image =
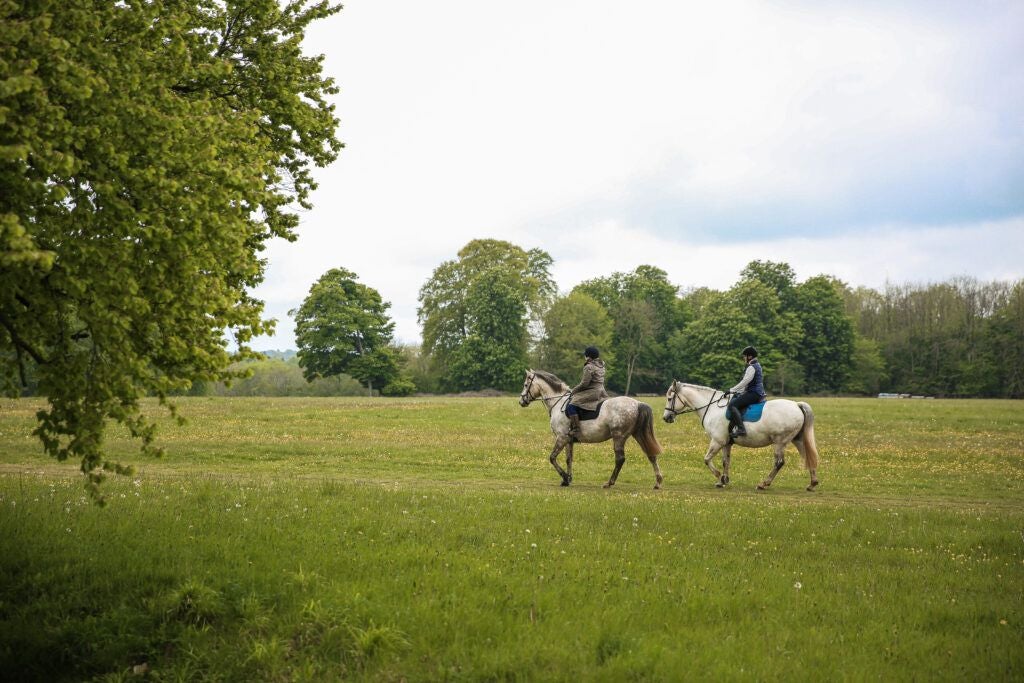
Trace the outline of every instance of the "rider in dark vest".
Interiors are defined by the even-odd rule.
[[[746,431],[743,425],[742,409],[750,405],[762,402],[766,399],[766,394],[763,384],[763,372],[757,357],[757,352],[754,347],[748,346],[741,352],[746,362],[746,367],[743,377],[740,382],[726,393],[734,395],[728,405],[726,413],[730,422],[730,434],[733,438],[746,436]]]

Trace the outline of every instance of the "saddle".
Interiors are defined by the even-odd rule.
[[[599,415],[604,402],[602,399],[594,410],[590,410],[577,406],[578,415],[580,422],[596,419]]]
[[[752,404],[741,411],[741,415],[744,422],[756,422],[760,420],[762,416],[763,409],[766,403],[764,400],[758,403]]]

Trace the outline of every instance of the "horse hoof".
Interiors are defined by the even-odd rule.
[[[608,489],[612,487],[614,485],[610,482],[603,485],[603,487],[604,489]]]
[[[818,486],[819,482],[813,482],[807,487],[807,491],[815,491],[817,486]]]
[[[655,484],[653,488],[655,489],[653,490],[658,490],[662,489],[661,484]]]
[[[567,480],[563,479],[560,485],[563,487],[568,487],[570,484],[571,483]]]
[[[760,484],[756,487],[758,491],[763,491],[767,490],[768,487],[762,484]]]
[[[721,482],[718,482],[715,484],[716,488],[724,488],[725,486],[725,484]]]

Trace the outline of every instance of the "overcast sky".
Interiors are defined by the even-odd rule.
[[[294,348],[294,326],[286,311],[299,306],[313,283],[331,267],[346,267],[390,303],[398,342],[419,342],[416,308],[419,289],[437,266],[474,238],[496,238],[547,251],[554,259],[552,274],[563,293],[583,280],[649,264],[662,268],[679,287],[729,288],[749,260],[789,262],[800,280],[825,272],[855,286],[935,282],[966,274],[986,281],[1024,276],[1024,2],[969,2],[801,2],[530,0],[511,3],[486,0],[347,0],[343,11],[309,30],[306,53],[325,55],[325,70],[342,89],[335,99],[344,149],[334,165],[319,170],[313,210],[303,213],[298,242],[271,244],[266,282],[254,292],[278,321],[277,335],[254,340],[256,350]]]

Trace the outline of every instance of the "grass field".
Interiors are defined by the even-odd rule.
[[[39,401],[0,402],[0,680],[764,680],[1024,680],[1024,402],[814,399],[822,487],[812,494],[794,449],[771,491],[754,491],[771,466],[770,451],[734,450],[731,487],[719,491],[701,459],[707,442],[692,415],[667,426],[659,420],[664,401],[653,398],[666,488],[654,492],[651,466],[632,441],[616,488],[602,490],[614,463],[609,444],[577,447],[574,485],[565,490],[547,460],[551,442],[543,407],[522,408],[509,399],[181,399],[184,428],[160,416],[165,459],[143,460],[130,440],[113,433],[108,450],[139,472],[104,483],[110,504],[101,509],[87,501],[76,466],[48,460],[30,434]]]

